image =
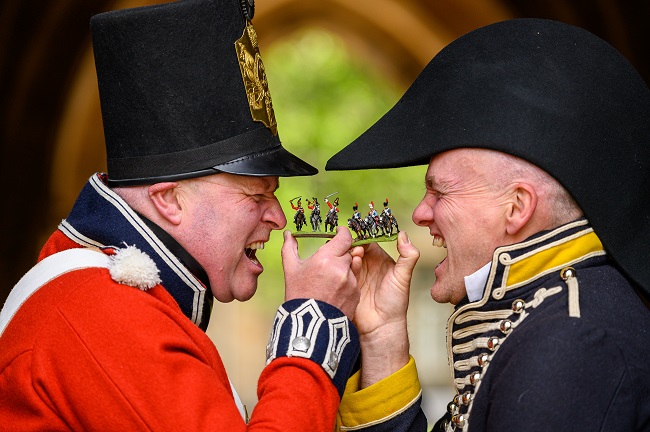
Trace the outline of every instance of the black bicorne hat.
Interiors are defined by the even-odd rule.
[[[166,4],[107,12],[92,17],[90,22],[106,143],[109,185],[124,186],[183,179],[223,172],[256,176],[295,176],[316,174],[318,170],[281,147],[264,67],[259,53],[257,37],[250,21],[254,12],[253,0],[185,0]]]
[[[608,43],[585,30],[555,21],[536,19],[516,19],[486,26],[459,38],[434,57],[396,105],[367,131],[328,161],[326,170],[341,170],[402,167],[427,164],[432,156],[448,150],[460,148],[487,148],[514,155],[537,165],[554,177],[569,191],[580,206],[609,253],[627,275],[650,296],[650,107],[650,92],[647,85],[625,58]]]

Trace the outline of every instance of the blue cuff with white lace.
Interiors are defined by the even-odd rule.
[[[266,353],[268,364],[277,357],[300,357],[309,359],[319,364],[330,377],[337,388],[340,396],[343,394],[347,380],[351,374],[360,350],[359,337],[356,327],[339,309],[327,303],[312,299],[295,299],[284,303],[279,307],[274,320],[273,327]]]

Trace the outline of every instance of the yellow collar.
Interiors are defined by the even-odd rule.
[[[542,235],[518,244],[497,248],[493,257],[492,268],[488,278],[486,291],[496,299],[501,299],[507,291],[526,285],[543,276],[583,261],[592,257],[606,254],[602,244],[598,237],[585,219],[580,220],[567,224]]]

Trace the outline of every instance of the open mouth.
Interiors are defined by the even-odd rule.
[[[264,242],[255,242],[248,245],[245,248],[245,254],[250,261],[257,265],[261,265],[260,264],[256,257],[256,250],[259,250],[264,249]]]
[[[438,247],[447,248],[446,242],[444,238],[439,236],[435,236],[434,234],[433,240],[432,242],[433,246]]]

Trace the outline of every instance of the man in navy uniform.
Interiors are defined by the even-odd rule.
[[[447,256],[436,268],[431,294],[434,300],[456,305],[448,322],[447,349],[456,395],[433,430],[462,431],[650,431],[650,313],[646,302],[650,294],[650,93],[645,82],[617,50],[587,31],[558,22],[538,19],[519,19],[497,23],[471,32],[448,45],[428,65],[397,104],[361,136],[329,160],[326,169],[337,170],[402,167],[427,164],[425,196],[412,214],[415,224],[428,228],[434,246],[447,248]],[[409,284],[383,280],[383,269],[397,269],[377,247],[368,247],[364,259],[366,273],[361,275],[362,299],[356,314],[372,301],[383,311],[383,332],[396,348],[384,353],[384,381],[364,388],[362,377],[357,392],[413,377],[416,367],[409,363],[406,317]],[[344,396],[340,410],[344,425],[359,430],[424,430],[418,395],[410,395],[378,424],[363,414],[374,407],[353,393]],[[362,374],[366,366],[378,360],[362,356]]]

